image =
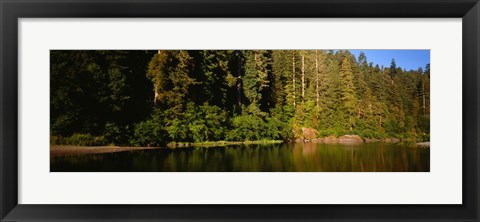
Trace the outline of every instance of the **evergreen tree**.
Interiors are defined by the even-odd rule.
[[[355,93],[354,79],[350,61],[349,58],[345,58],[342,63],[340,71],[341,83],[342,84],[341,89],[340,101],[342,102],[342,110],[344,113],[346,122],[348,127],[351,132],[355,124],[355,116],[354,116],[357,105],[357,101]]]
[[[397,72],[397,68],[395,59],[392,59],[390,67],[390,75],[392,76],[396,74]]]

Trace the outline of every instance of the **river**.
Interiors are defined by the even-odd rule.
[[[286,144],[235,145],[216,147],[196,147],[172,149],[168,148],[149,150],[140,150],[101,154],[89,154],[70,156],[51,157],[51,172],[430,172],[430,148],[419,148],[401,144],[375,143],[365,143],[353,145],[338,144],[292,143]]]

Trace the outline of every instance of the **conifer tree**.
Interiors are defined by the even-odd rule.
[[[353,129],[355,122],[354,117],[357,101],[355,94],[354,78],[349,58],[345,58],[342,63],[340,71],[341,83],[342,84],[341,89],[341,95],[340,99],[342,103],[342,107],[343,111],[346,116],[347,125],[351,131]]]
[[[392,76],[396,74],[397,72],[397,68],[395,59],[394,58],[391,60],[390,71],[390,75]]]

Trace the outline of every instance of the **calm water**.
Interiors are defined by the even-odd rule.
[[[242,145],[206,148],[202,147],[192,148],[164,149],[132,151],[104,154],[80,155],[76,156],[58,157],[51,159],[51,172],[58,172],[64,171],[71,172],[143,172],[147,171],[170,172],[223,172],[227,171],[250,172],[352,172],[364,171],[369,172],[375,171],[382,172],[430,172],[430,148],[418,148],[401,145],[377,143],[367,143],[355,145],[296,143],[294,144]]]

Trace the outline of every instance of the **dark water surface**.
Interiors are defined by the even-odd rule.
[[[57,157],[51,159],[51,172],[188,172],[228,172],[232,171],[241,172],[362,172],[430,172],[430,148],[418,148],[400,144],[366,143],[356,145],[300,143],[290,144],[236,145],[219,147],[204,147],[129,151],[125,152]]]

